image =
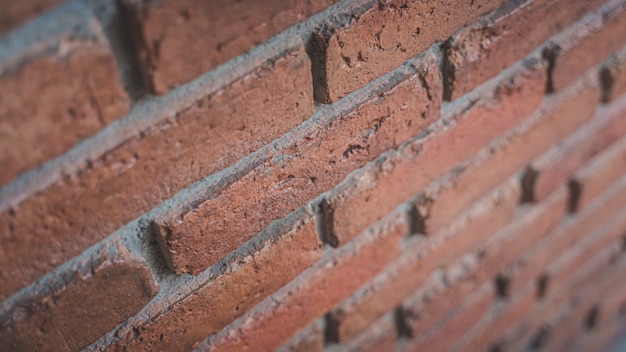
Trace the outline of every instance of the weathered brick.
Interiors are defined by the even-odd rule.
[[[601,16],[595,16],[592,21],[588,21],[582,25],[572,29],[572,33],[557,39],[552,43],[552,47],[546,55],[551,56],[554,62],[551,66],[551,78],[548,89],[557,91],[562,89],[571,83],[577,76],[599,63],[605,58],[624,45],[626,36],[626,15],[625,6],[622,2],[619,6],[615,6],[609,11],[604,11]]]
[[[324,351],[324,328],[323,321],[320,319],[299,332],[288,341],[276,350],[276,352],[289,352],[293,351],[312,352],[320,352]]]
[[[329,312],[329,319],[333,322],[331,334],[339,341],[346,341],[361,333],[367,326],[397,305],[406,297],[425,283],[430,275],[439,267],[458,258],[484,241],[487,237],[496,232],[513,218],[520,194],[517,180],[513,179],[499,187],[472,207],[465,214],[445,228],[426,239],[415,244],[407,250],[375,278],[363,286],[351,297]]]
[[[163,312],[143,325],[136,327],[114,345],[109,346],[108,350],[138,351],[160,349],[171,351],[187,351],[204,338],[220,330],[235,319],[243,314],[257,303],[292,280],[321,257],[321,244],[316,234],[314,219],[303,208],[293,213],[281,224],[270,226],[252,248],[248,248],[245,254],[232,257],[220,269],[212,273],[210,279],[204,284],[179,301],[168,304]]]
[[[531,163],[528,172],[535,174],[532,186],[532,200],[539,201],[552,192],[586,162],[597,154],[601,152],[626,133],[626,121],[623,117],[626,112],[626,103],[621,106],[616,106],[612,109],[599,109],[592,120],[581,126],[571,135],[561,141],[547,152]]]
[[[103,334],[136,313],[157,293],[158,285],[154,282],[150,270],[144,261],[131,253],[117,242],[109,248],[103,248],[79,268],[74,277],[67,282],[59,282],[53,287],[47,287],[45,293],[21,302],[12,309],[4,313],[0,319],[0,344],[3,350],[72,351],[80,350],[96,340]]]
[[[334,187],[350,172],[378,156],[381,152],[396,147],[405,140],[421,131],[438,118],[441,87],[439,74],[434,56],[430,54],[420,60],[402,68],[398,73],[375,84],[363,103],[359,103],[332,119],[328,124],[305,136],[289,141],[289,145],[275,155],[200,204],[188,206],[191,210],[169,213],[159,219],[160,233],[168,247],[167,253],[176,271],[196,273],[204,269],[253,236],[270,221],[284,216],[289,212]]]
[[[573,209],[584,208],[605,189],[612,183],[622,175],[626,173],[626,138],[623,137],[604,152],[588,162],[585,166],[576,172],[572,178],[574,180],[577,193],[572,201],[576,203],[571,205]]]
[[[8,0],[3,0],[0,4],[2,8],[2,12],[0,12],[0,34],[9,30],[29,20],[33,17],[49,10],[63,1],[64,0],[35,0],[19,1],[19,2]]]
[[[225,86],[211,87],[204,93],[196,92],[199,96],[195,103],[177,112],[175,116],[141,133],[138,131],[117,147],[91,162],[75,174],[67,175],[44,190],[26,199],[13,209],[5,209],[0,215],[0,243],[8,256],[0,258],[0,298],[4,298],[56,266],[71,258],[124,224],[154,207],[180,190],[227,166],[285,133],[309,117],[313,109],[309,60],[299,39],[295,38],[277,46],[266,61],[252,71],[230,81]],[[155,113],[168,114],[172,112],[166,109]]]
[[[147,83],[155,93],[162,94],[178,84],[185,83],[207,71],[249,50],[276,34],[322,10],[337,0],[298,1],[294,0],[268,0],[220,1],[166,0],[158,2],[124,0],[131,20],[130,26],[134,31],[137,43],[136,47],[141,69]]]
[[[358,182],[344,184],[328,198],[332,212],[332,235],[337,238],[338,243],[348,240],[366,226],[387,211],[416,193],[446,170],[452,167],[496,137],[529,117],[535,101],[539,99],[541,89],[533,84],[533,93],[514,95],[491,110],[483,108],[478,104],[460,117],[458,122],[445,129],[431,132],[427,137],[417,140],[403,148],[396,154],[376,164],[369,170],[355,177]],[[467,165],[467,170],[460,169],[458,180],[448,183],[451,188],[446,197],[441,199],[441,209],[431,210],[434,214],[440,212],[439,221],[433,214],[433,229],[445,222],[489,189],[493,182],[501,182],[513,172],[547,149],[556,138],[562,138],[593,116],[593,108],[597,98],[597,86],[591,85],[578,88],[566,96],[546,101],[542,112],[518,129],[509,142],[484,153],[494,153],[483,162],[479,156],[475,163]],[[523,108],[509,113],[508,104],[515,104],[518,98]]]
[[[448,73],[447,87],[445,99],[454,100],[491,78],[538,47],[552,35],[557,33],[564,28],[604,2],[604,0],[586,0],[573,2],[566,0],[527,0],[520,2],[512,2],[496,11],[482,23],[463,29],[452,37],[445,45],[444,58]]]
[[[394,212],[358,237],[349,244],[334,251],[313,267],[304,272],[297,280],[280,290],[233,323],[228,328],[209,338],[200,346],[200,350],[225,351],[242,351],[247,349],[264,350],[272,350],[279,346],[296,332],[324,314],[337,303],[344,299],[365,282],[369,280],[400,253],[400,239],[407,235],[408,228],[400,212]]]
[[[129,108],[130,102],[118,76],[115,59],[107,43],[97,40],[63,38],[57,44],[53,51],[44,50],[32,58],[23,60],[0,73],[0,157],[0,186],[6,184],[19,174],[35,167],[69,149],[78,142],[96,133],[115,120],[125,115]],[[38,43],[31,50],[39,51],[44,44]]]
[[[317,46],[318,53],[317,74],[315,78],[316,90],[316,100],[326,103],[334,102],[366,84],[376,77],[391,70],[405,61],[430,47],[434,42],[443,40],[459,28],[474,21],[482,15],[500,6],[504,0],[457,1],[415,0],[394,0],[390,1],[373,1],[360,9],[361,13],[355,13],[356,9],[340,23],[330,21],[315,33],[314,42]]]

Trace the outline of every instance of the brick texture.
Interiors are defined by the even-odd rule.
[[[161,235],[168,248],[168,254],[176,271],[198,273],[253,236],[269,222],[290,212],[295,205],[310,201],[317,195],[332,188],[350,172],[371,160],[384,151],[398,146],[401,141],[421,132],[426,126],[438,118],[437,112],[440,99],[440,77],[433,56],[429,55],[417,63],[417,72],[412,68],[400,75],[394,75],[391,82],[385,82],[369,95],[365,103],[350,110],[335,119],[325,128],[292,143],[285,149],[221,191],[218,196],[204,202],[191,211],[170,215],[158,220]],[[263,195],[250,196],[258,187],[266,190]],[[202,256],[191,255],[200,251],[206,254]]]
[[[291,216],[292,225],[273,230],[276,234],[272,237],[258,244],[241,258],[229,262],[225,269],[213,274],[208,282],[181,300],[168,306],[166,311],[147,323],[134,329],[109,350],[126,350],[165,349],[169,351],[186,351],[205,337],[220,330],[233,320],[244,313],[258,302],[292,280],[300,273],[317,261],[321,254],[321,246],[315,232],[314,220],[303,209]]]
[[[182,112],[173,120],[167,120],[151,130],[141,134],[87,165],[87,168],[56,183],[22,202],[17,209],[9,209],[0,215],[2,245],[8,256],[1,259],[0,279],[2,283],[0,296],[4,297],[66,260],[74,256],[119,227],[173,195],[179,190],[228,165],[244,155],[260,147],[309,117],[312,111],[309,63],[299,40],[288,42],[282,53],[220,90],[201,98]],[[214,143],[215,139],[231,143]],[[37,246],[29,246],[32,240]],[[244,100],[246,104],[236,105]]]
[[[0,162],[3,166],[0,172],[0,185],[6,184],[16,176],[62,153],[83,139],[96,133],[115,120],[124,116],[130,107],[129,99],[118,76],[115,60],[108,44],[96,41],[72,40],[68,38],[59,42],[56,52],[49,54],[42,53],[37,57],[20,63],[13,69],[0,72],[0,133],[3,137],[0,142]],[[33,97],[37,97],[38,104],[29,104]]]
[[[0,21],[0,351],[328,351],[593,351],[607,349],[626,324],[626,119],[626,6],[624,0],[280,0],[177,1],[173,0],[25,0],[3,5]]]
[[[484,24],[467,28],[454,35],[445,45],[444,58],[446,67],[449,71],[447,84],[446,99],[453,100],[472,90],[476,86],[495,76],[502,70],[540,46],[548,38],[604,2],[597,0],[588,0],[572,2],[564,0],[525,0],[519,7],[505,6],[487,19]]]
[[[320,59],[318,73],[315,78],[316,88],[316,100],[327,103],[333,102],[363,86],[372,79],[390,70],[429,47],[434,42],[443,40],[457,29],[477,19],[480,15],[498,7],[504,0],[482,0],[469,3],[462,1],[402,1],[374,2],[362,13],[351,17],[347,23],[336,24],[332,22],[323,27],[316,35],[315,40]]]
[[[187,82],[209,70],[260,44],[272,36],[318,12],[336,0],[321,0],[307,1],[287,0],[275,1],[271,0],[259,1],[250,0],[242,1],[187,1],[167,0],[157,3],[129,0],[124,0],[137,40],[137,54],[146,82],[155,93],[163,94],[176,85]]]
[[[53,288],[52,292],[33,298],[8,314],[2,316],[0,338],[0,345],[9,350],[49,350],[72,351],[79,350],[96,340],[99,336],[139,311],[157,292],[158,288],[151,275],[150,270],[142,259],[128,252],[120,243],[111,248],[106,248],[95,254],[91,261],[79,269],[74,278]]]

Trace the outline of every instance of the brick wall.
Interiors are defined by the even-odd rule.
[[[240,0],[234,1],[114,0],[0,0],[0,283],[0,351],[392,351],[605,350],[616,344],[626,327],[626,4],[623,0],[385,0]]]

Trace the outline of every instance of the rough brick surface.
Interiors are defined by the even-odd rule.
[[[120,243],[113,247],[102,249],[91,260],[78,270],[74,278],[57,287],[50,288],[52,292],[25,302],[0,316],[0,344],[3,350],[74,351],[79,350],[98,339],[101,335],[136,313],[157,293],[158,287],[153,279],[149,268],[143,260],[127,251]]]
[[[163,94],[176,85],[187,82],[209,70],[260,44],[272,36],[301,21],[332,4],[335,0],[300,1],[296,0],[269,0],[221,1],[165,0],[158,3],[130,0],[124,0],[128,8],[137,40],[137,53],[146,81],[155,93]]]
[[[207,283],[176,303],[172,302],[163,313],[143,325],[136,328],[109,349],[113,350],[136,351],[151,349],[161,349],[171,351],[188,351],[197,342],[218,331],[266,297],[293,279],[308,267],[315,263],[321,257],[321,244],[316,235],[313,218],[301,209],[288,218],[292,223],[288,225],[270,227],[267,232],[273,236],[257,244],[240,258],[234,258],[228,261],[225,269],[214,272]]]
[[[603,0],[586,0],[573,2],[566,0],[525,0],[518,7],[506,6],[497,11],[481,25],[468,27],[452,37],[445,45],[444,58],[449,72],[445,99],[453,100],[466,93],[487,80],[540,46],[547,39],[604,2]]]
[[[483,103],[478,103],[458,117],[456,121],[447,128],[431,132],[426,138],[415,141],[399,152],[397,157],[391,157],[360,177],[361,181],[353,185],[349,184],[333,195],[330,201],[333,212],[332,229],[339,243],[348,240],[366,226],[401,202],[409,199],[411,193],[416,193],[446,170],[470,155],[492,139],[521,122],[531,113],[541,97],[541,79],[532,75],[536,80],[520,78],[519,82],[527,83],[519,91],[513,88],[500,90],[508,93],[501,96],[501,100],[487,100]],[[468,172],[467,180],[487,181],[474,190],[472,182],[459,182],[459,187],[468,191],[451,191],[450,195],[465,193],[469,198],[459,203],[464,204],[473,197],[479,198],[481,189],[485,191],[489,181],[500,182],[514,171],[518,162],[531,159],[549,147],[557,133],[561,138],[592,116],[593,107],[598,95],[596,87],[592,85],[575,92],[570,96],[557,99],[552,106],[555,111],[550,111],[526,132],[513,141],[511,147],[504,146],[501,153],[497,152],[491,167],[480,166],[475,172]],[[481,179],[483,168],[493,170],[494,174]],[[524,102],[522,107],[511,108],[515,101]],[[454,204],[454,196],[449,202],[442,202],[442,205]],[[481,133],[468,133],[475,129],[479,129]],[[402,189],[397,189],[396,184],[404,184]],[[444,206],[445,213],[450,214]],[[508,157],[516,154],[516,158]],[[517,159],[518,152],[522,155]],[[358,213],[357,217],[351,215]]]
[[[73,40],[68,38],[59,43],[56,52],[49,54],[42,53],[37,57],[20,63],[18,67],[0,73],[0,162],[3,166],[0,172],[0,185],[6,184],[19,174],[41,164],[51,158],[57,156],[82,140],[96,133],[116,119],[123,117],[130,107],[129,99],[119,79],[113,54],[107,44],[96,41]],[[31,100],[36,97],[37,104]]]
[[[404,140],[420,132],[429,124],[437,119],[441,92],[440,77],[433,57],[429,55],[419,62],[418,72],[410,71],[393,76],[390,82],[385,82],[367,96],[365,103],[348,111],[313,133],[293,141],[276,155],[192,210],[159,218],[160,232],[168,249],[168,254],[176,271],[196,273],[204,269],[253,236],[269,222],[284,215],[338,184],[348,173],[370,161],[387,149],[396,147]]]
[[[0,34],[22,24],[36,15],[40,14],[52,8],[63,1],[61,0],[35,0],[19,1],[19,2],[8,0],[4,0],[0,2],[0,7],[2,7],[2,12],[0,12]]]
[[[600,77],[603,82],[604,90],[602,98],[604,102],[608,102],[612,100],[626,92],[626,49],[622,49],[622,51],[608,59],[601,69],[600,73]]]
[[[593,22],[581,28],[577,28],[575,35],[563,38],[555,43],[554,52],[547,55],[554,55],[554,64],[551,75],[551,90],[560,90],[568,85],[580,74],[593,66],[623,46],[623,39],[626,35],[626,5],[622,4],[615,11],[603,14],[602,19],[596,17]]]
[[[290,285],[279,291],[250,313],[235,321],[229,332],[224,331],[207,340],[201,345],[202,349],[218,351],[240,351],[252,349],[258,345],[270,350],[279,346],[296,332],[324,314],[330,308],[344,299],[365,282],[370,279],[396,256],[400,250],[400,239],[407,234],[408,228],[401,215],[396,213],[386,218],[373,228],[365,232],[349,245],[342,247],[308,270]]]
[[[175,119],[166,121],[132,139],[89,164],[78,174],[70,175],[19,204],[18,208],[4,211],[0,216],[0,237],[7,256],[0,258],[0,297],[4,298],[19,288],[75,255],[121,226],[175,194],[179,190],[221,169],[286,132],[309,117],[313,111],[309,62],[300,41],[296,40],[284,44],[282,52],[247,74],[219,90],[203,96],[193,105],[178,113]]]
[[[361,14],[353,14],[347,23],[329,23],[317,33],[314,39],[318,52],[318,72],[315,78],[316,90],[316,100],[327,103],[334,102],[366,84],[374,78],[391,70],[406,60],[427,49],[432,43],[445,39],[457,29],[476,20],[481,15],[496,8],[505,1],[500,0],[460,1],[440,1],[395,0],[383,2],[374,2]]]

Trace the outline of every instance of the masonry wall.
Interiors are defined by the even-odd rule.
[[[163,1],[149,0],[0,0],[0,347],[0,351],[513,351],[595,351],[615,349],[626,328],[626,4],[625,0],[311,0]]]

